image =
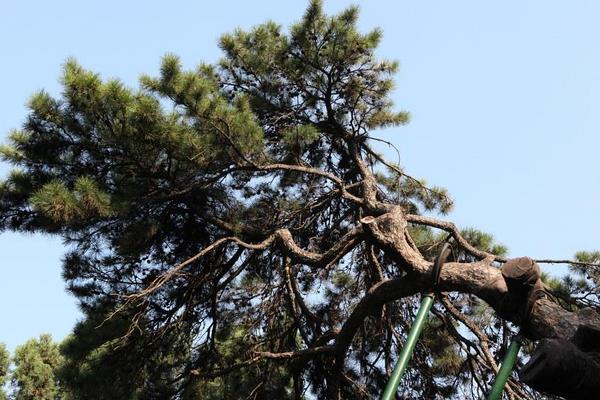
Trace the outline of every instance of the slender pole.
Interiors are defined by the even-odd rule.
[[[410,330],[405,343],[399,355],[397,362],[382,396],[380,400],[391,400],[395,398],[395,395],[403,374],[411,357],[419,336],[425,324],[426,318],[434,302],[434,294],[428,294],[424,296],[414,322]]]
[[[519,336],[512,339],[506,354],[497,375],[496,379],[488,397],[487,400],[497,400],[501,399],[504,388],[507,381],[510,376],[518,355],[521,345],[521,340]]]

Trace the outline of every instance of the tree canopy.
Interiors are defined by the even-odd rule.
[[[77,297],[87,317],[63,347],[70,357],[71,382],[83,382],[80,388],[108,387],[116,381],[137,382],[143,392],[119,394],[124,398],[136,398],[140,393],[185,398],[215,397],[272,398],[371,398],[381,393],[418,304],[418,294],[433,291],[433,260],[443,243],[452,242],[455,258],[443,266],[437,290],[439,301],[399,392],[407,398],[447,398],[454,395],[476,398],[487,390],[510,335],[519,328],[528,339],[571,339],[582,325],[599,329],[597,290],[598,253],[582,253],[570,264],[586,275],[579,281],[542,283],[542,276],[528,275],[536,296],[524,292],[522,279],[499,267],[506,263],[506,249],[478,229],[459,230],[453,223],[436,218],[452,209],[452,200],[443,188],[429,186],[374,150],[376,129],[406,124],[409,114],[394,109],[390,96],[398,63],[375,57],[382,31],[360,32],[357,27],[358,9],[354,6],[334,16],[324,15],[320,1],[312,1],[301,19],[287,30],[272,22],[223,35],[219,42],[224,57],[216,65],[202,64],[192,71],[184,71],[175,55],[164,56],[158,77],[142,76],[139,89],[128,88],[116,79],[107,81],[72,60],[66,62],[61,80],[64,92],[56,98],[43,91],[32,96],[24,127],[11,133],[9,142],[0,152],[15,168],[0,186],[0,229],[61,235],[68,249],[63,261],[63,275],[71,292]],[[510,399],[537,396],[532,389],[513,379],[506,390]]]
[[[8,378],[9,373],[10,357],[5,345],[0,342],[0,400],[6,400],[6,396],[3,390],[1,389],[5,384]]]
[[[49,335],[42,335],[37,339],[31,339],[16,349],[14,359],[15,369],[12,374],[12,381],[16,389],[14,397],[15,400],[55,400],[59,394],[58,383],[55,375],[55,371],[61,363],[62,359],[57,344],[53,342]]]

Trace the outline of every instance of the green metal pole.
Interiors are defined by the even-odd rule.
[[[396,393],[403,374],[411,357],[419,336],[425,324],[426,318],[434,302],[434,294],[428,294],[424,296],[414,322],[408,334],[406,342],[401,351],[394,369],[382,396],[380,400],[390,400],[394,399]]]
[[[496,380],[491,390],[487,400],[500,400],[506,383],[511,374],[511,372],[517,359],[518,354],[521,347],[521,340],[519,336],[512,339],[506,354],[497,375]]]

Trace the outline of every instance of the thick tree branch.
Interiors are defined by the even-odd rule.
[[[441,229],[451,234],[454,239],[469,253],[480,259],[490,256],[491,254],[476,248],[469,243],[462,235],[454,223],[426,216],[411,214],[406,214],[406,220],[407,222]],[[581,266],[600,267],[599,263],[582,262],[573,260],[536,259],[533,260],[538,263],[555,264],[568,264]],[[495,261],[502,262],[506,262],[507,258],[494,255]]]
[[[315,175],[323,177],[333,182],[341,191],[342,197],[358,204],[362,204],[365,202],[361,198],[353,195],[348,192],[345,184],[342,179],[330,173],[317,168],[298,165],[275,163],[274,164],[262,165],[256,165],[252,168],[258,171],[275,171],[279,170],[286,171],[292,171]]]
[[[430,217],[419,215],[409,214],[405,216],[407,222],[441,229],[451,234],[458,244],[471,254],[479,259],[483,259],[492,255],[497,262],[506,262],[506,258],[494,255],[478,249],[471,245],[462,235],[456,225],[450,222],[440,220]]]
[[[287,253],[295,262],[304,264],[326,266],[339,260],[360,242],[360,236],[362,232],[361,226],[349,231],[337,241],[335,245],[323,253],[317,253],[304,250],[296,244],[289,230],[285,229],[279,229],[262,241],[258,243],[248,243],[234,236],[222,238],[217,240],[193,256],[157,277],[144,289],[138,292],[126,296],[127,300],[141,299],[152,294],[178,274],[182,269],[196,261],[217,248],[229,242],[234,242],[239,246],[251,250],[264,250],[274,244],[278,245],[281,249]]]

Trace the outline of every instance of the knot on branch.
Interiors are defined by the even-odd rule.
[[[499,303],[498,312],[501,317],[519,324],[523,329],[527,328],[531,311],[536,300],[540,297],[544,290],[544,286],[541,280],[541,271],[539,265],[526,256],[509,260],[501,268],[502,277],[506,284],[508,290]]]
[[[394,206],[388,212],[376,217],[368,216],[361,219],[363,229],[369,239],[379,247],[390,252],[398,262],[412,269],[425,271],[431,266],[409,243],[407,228],[408,222],[400,206]]]
[[[364,217],[360,221],[363,225],[366,231],[370,232],[375,239],[384,243],[391,245],[394,243],[405,240],[405,231],[407,226],[407,222],[400,207],[394,207],[391,211],[382,215],[377,217],[369,216]]]

